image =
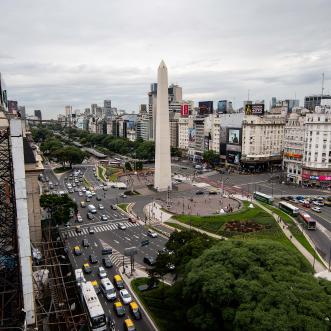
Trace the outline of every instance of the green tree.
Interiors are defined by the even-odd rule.
[[[209,165],[213,167],[219,163],[220,155],[215,152],[212,150],[208,150],[203,153],[203,157],[204,161],[208,163]]]
[[[181,157],[182,155],[182,154],[181,150],[175,147],[171,147],[171,156],[176,157]]]
[[[65,167],[65,163],[69,163],[69,166],[72,167],[72,164],[81,164],[86,156],[86,153],[81,150],[80,148],[72,146],[67,146],[58,150],[54,151],[53,156],[58,158],[58,161],[61,162],[63,167]]]
[[[155,143],[152,141],[142,141],[144,142],[140,143],[136,150],[136,156],[138,159],[145,160],[153,160],[155,156]]]
[[[125,169],[129,171],[132,171],[132,167],[130,162],[126,161],[128,162],[125,162]]]
[[[45,209],[50,213],[52,222],[55,224],[62,224],[68,222],[70,218],[70,211],[71,209],[77,212],[77,205],[68,195],[44,194],[40,196],[40,206]]]
[[[254,242],[233,241],[227,240],[206,250],[197,258],[190,261],[186,268],[182,284],[182,301],[186,309],[186,316],[188,323],[192,325],[192,329],[201,330],[324,330],[330,330],[331,312],[331,284],[314,278],[310,267],[299,253],[279,243],[264,241]]]
[[[33,128],[31,129],[32,137],[35,142],[40,142],[45,141],[45,140],[53,135],[52,131],[45,127],[39,127],[37,128]]]
[[[45,155],[49,155],[53,156],[52,154],[57,150],[61,149],[63,146],[62,142],[58,139],[54,137],[52,137],[45,140],[45,141],[41,143],[40,148],[40,149]]]
[[[141,161],[137,161],[134,163],[135,169],[136,170],[143,170],[143,162]]]

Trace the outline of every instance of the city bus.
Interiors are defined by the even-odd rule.
[[[260,192],[254,192],[253,195],[254,199],[270,204],[274,203],[273,202],[273,197],[270,196]]]
[[[314,219],[307,213],[303,211],[300,211],[299,214],[299,219],[304,222],[308,230],[316,230],[316,223],[315,219]]]
[[[282,201],[280,202],[279,203],[279,208],[289,214],[293,216],[297,216],[299,213],[299,208],[298,208],[287,202]]]
[[[103,308],[95,291],[94,287],[90,281],[81,284],[81,294],[83,303],[85,308],[88,315],[90,329],[94,331],[106,331],[107,329],[106,316]]]

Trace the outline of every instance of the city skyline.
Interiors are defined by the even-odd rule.
[[[331,25],[327,15],[330,2],[323,0],[313,2],[309,1],[271,1],[266,5],[257,0],[239,5],[242,10],[238,11],[239,2],[196,1],[194,6],[188,1],[176,2],[176,11],[169,1],[161,1],[156,5],[149,1],[137,3],[130,1],[110,4],[104,1],[96,7],[86,1],[72,3],[43,1],[26,4],[20,1],[3,1],[1,7],[4,14],[1,19],[0,28],[7,33],[1,33],[0,41],[3,46],[0,55],[0,67],[9,91],[9,99],[27,107],[27,112],[31,114],[34,109],[41,109],[45,119],[55,118],[58,113],[62,113],[66,104],[82,110],[92,103],[100,103],[109,97],[116,108],[137,112],[139,104],[147,103],[147,94],[150,84],[156,81],[154,69],[163,57],[171,71],[169,82],[183,86],[184,98],[197,101],[227,99],[232,101],[235,108],[241,107],[250,89],[250,100],[265,99],[267,106],[272,96],[282,99],[299,99],[302,106],[304,96],[321,93],[321,73],[325,73],[325,94],[330,93],[331,43],[328,35]]]

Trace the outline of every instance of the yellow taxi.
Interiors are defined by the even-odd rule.
[[[83,264],[83,271],[88,274],[89,273],[93,272],[92,271],[92,269],[89,264],[89,262],[88,264],[87,262]]]
[[[137,320],[142,318],[142,317],[138,304],[134,301],[133,301],[129,304],[129,308],[131,313],[134,317]]]
[[[115,303],[114,301],[113,307],[117,316],[120,317],[125,315],[125,309],[121,302],[120,301],[116,301]]]
[[[80,245],[79,247],[78,245],[73,248],[74,255],[78,256],[82,254],[80,247]]]
[[[124,283],[120,275],[116,274],[114,277],[114,281],[115,285],[118,289],[123,289],[124,287]]]
[[[125,319],[124,322],[124,329],[127,331],[135,331],[136,329],[134,325],[134,324],[131,319]]]

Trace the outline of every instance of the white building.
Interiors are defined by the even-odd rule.
[[[286,117],[279,115],[267,115],[263,116],[251,115],[245,115],[243,120],[242,147],[242,153],[241,162],[246,166],[244,167],[259,170],[265,170],[275,164],[280,165],[282,158],[284,131]]]
[[[180,117],[178,120],[178,148],[182,149],[183,150],[188,150],[189,146],[189,131],[193,129],[193,120],[192,116],[188,116],[190,117]]]
[[[302,180],[302,164],[304,152],[305,123],[305,118],[302,114],[292,113],[288,118],[284,130],[284,140],[283,147],[284,145],[283,156],[283,169],[287,177],[287,181],[293,183],[297,184],[301,184]]]
[[[314,113],[307,114],[305,120],[305,133],[304,156],[302,168],[302,176],[303,184],[306,185],[326,187],[330,187],[331,181],[331,105],[327,104],[324,106],[317,106]]]

